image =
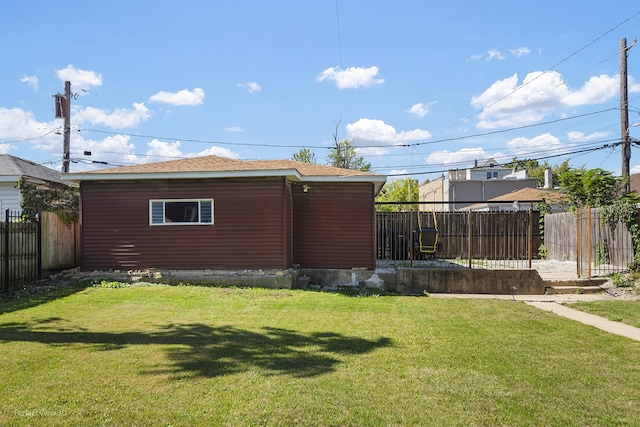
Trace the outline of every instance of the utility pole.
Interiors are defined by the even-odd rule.
[[[630,193],[630,159],[631,155],[629,129],[628,110],[628,97],[627,74],[627,54],[628,50],[626,37],[620,40],[620,99],[621,121],[621,141],[622,163],[622,178],[625,183],[625,194]]]
[[[62,172],[67,173],[69,172],[70,156],[70,134],[71,126],[70,122],[71,118],[70,116],[71,98],[71,85],[70,81],[65,81],[65,94],[63,102],[65,102],[64,127],[63,157]]]

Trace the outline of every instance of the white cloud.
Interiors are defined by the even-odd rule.
[[[372,147],[374,146],[370,147],[364,147],[356,148],[356,151],[358,155],[366,157],[375,156],[383,156],[389,154],[389,150],[387,148],[378,146]]]
[[[322,82],[326,80],[334,82],[339,89],[349,89],[361,87],[367,88],[371,86],[384,83],[384,79],[377,77],[379,71],[377,66],[373,66],[368,68],[360,67],[350,67],[343,71],[340,67],[332,67],[328,68],[319,74],[316,79],[318,82]]]
[[[72,92],[74,88],[82,89],[78,94],[83,95],[82,90],[88,90],[92,86],[102,86],[102,75],[92,71],[77,69],[71,64],[64,68],[56,71],[56,76],[63,81],[70,81],[72,86]]]
[[[39,87],[39,80],[37,76],[29,76],[25,75],[19,80],[23,83],[27,83],[30,86],[36,91],[38,91]]]
[[[425,130],[419,129],[397,132],[395,128],[381,120],[374,119],[362,118],[356,122],[346,125],[346,130],[349,137],[355,140],[356,143],[360,142],[371,143],[378,145],[397,145],[411,141],[424,140],[430,138],[431,134]]]
[[[538,71],[527,74],[520,85],[517,73],[507,78],[497,81],[480,95],[472,98],[471,105],[482,110],[477,127],[488,129],[502,127],[511,127],[534,123],[541,120],[547,115],[556,110],[565,108],[606,102],[617,95],[619,78],[605,75],[591,77],[580,89],[572,91],[564,81],[561,74],[555,71],[545,72]]]
[[[249,82],[245,83],[239,83],[238,86],[248,90],[249,93],[253,93],[260,92],[262,89],[261,85],[255,82]]]
[[[482,59],[484,56],[481,54],[473,54],[472,56],[471,54],[470,60],[475,61]]]
[[[595,132],[590,134],[586,134],[582,132],[576,131],[571,131],[567,132],[568,142],[587,142],[595,140],[599,140],[608,137],[608,132]]]
[[[87,164],[82,162],[74,163],[71,165],[72,172],[111,167],[122,165],[144,163],[144,157],[140,157],[134,153],[135,145],[130,142],[130,137],[125,135],[117,135],[109,136],[102,140],[98,140],[84,139],[81,133],[72,138],[71,154],[71,158],[82,158],[89,162],[93,161],[104,163]],[[93,152],[91,156],[84,156],[84,150]]]
[[[133,109],[128,109],[118,108],[112,111],[90,107],[74,109],[72,116],[73,120],[78,124],[87,122],[93,125],[100,124],[116,129],[136,127],[142,122],[146,121],[152,116],[152,112],[142,103],[133,102]]]
[[[169,104],[179,106],[190,106],[201,105],[205,96],[205,91],[200,88],[196,88],[192,91],[184,89],[177,92],[171,92],[161,91],[153,95],[149,98],[149,102],[156,102]]]
[[[53,131],[61,129],[60,123],[55,120],[48,122],[41,122],[37,121],[33,113],[17,108],[8,109],[0,107],[0,135],[0,144],[3,144],[2,153],[7,153],[15,149],[16,145],[12,141],[21,141],[20,143],[29,144],[34,147],[43,151],[49,151],[54,145],[60,150],[62,138]]]
[[[144,155],[135,154],[136,146],[130,142],[130,136],[124,135],[117,135],[109,136],[102,140],[84,140],[82,134],[74,135],[71,157],[106,163],[85,164],[81,162],[72,164],[72,168],[74,172],[78,171],[110,167],[121,165],[147,163],[170,160],[177,158],[182,158],[215,155],[238,159],[239,155],[225,148],[217,147],[212,147],[199,152],[182,152],[180,141],[165,142],[155,139],[147,143],[148,148]],[[84,150],[92,151],[92,155],[88,157],[82,154]],[[58,136],[57,152],[61,146],[61,141]]]
[[[207,149],[194,154],[189,154],[188,157],[197,157],[213,155],[234,159],[239,159],[240,155],[226,148],[215,146]]]
[[[630,75],[628,75],[627,79],[628,87],[628,91],[631,93],[635,93],[640,92],[640,83],[636,83],[634,78]]]
[[[591,77],[583,86],[583,87],[574,92],[568,94],[562,101],[567,105],[574,106],[603,103],[616,96],[619,92],[619,76],[613,76],[601,75]]]
[[[487,61],[495,59],[500,60],[505,60],[505,58],[504,54],[500,52],[501,51],[494,49],[492,49],[487,52]]]
[[[181,143],[177,141],[170,143],[161,141],[154,139],[147,143],[149,150],[147,150],[146,155],[152,157],[156,157],[165,158],[169,157],[178,158],[184,157],[183,153],[180,150]],[[158,161],[162,159],[148,159],[147,162],[154,161]]]
[[[215,155],[235,159],[239,159],[239,155],[231,150],[217,146],[211,147],[199,152],[189,153],[184,153],[180,150],[181,144],[179,141],[170,142],[163,142],[155,139],[147,143],[149,149],[146,153],[147,157],[146,162],[160,161],[169,157],[173,158],[196,157]]]
[[[432,104],[426,106],[422,103],[417,103],[412,106],[408,109],[406,111],[420,118],[422,118],[428,114],[429,114],[429,106]]]
[[[393,181],[407,178],[410,174],[406,169],[403,169],[399,170],[391,170],[386,174],[387,176],[387,182],[391,182]]]
[[[529,48],[527,47],[518,47],[520,48],[512,49],[511,48],[510,53],[517,58],[527,55],[531,52]]]
[[[452,151],[444,150],[430,153],[425,162],[430,165],[442,165],[446,166],[454,164],[461,164],[467,162],[473,162],[474,160],[487,159],[496,155],[490,155],[484,151],[484,149],[480,147],[476,147],[474,148],[463,148],[457,151]]]
[[[242,132],[244,131],[241,127],[237,126],[233,126],[225,128],[225,131],[230,132]]]
[[[562,143],[557,137],[551,134],[545,133],[532,138],[520,137],[507,141],[507,145],[514,156],[529,157],[535,154],[541,153],[554,154],[560,154],[566,152],[572,145]]]

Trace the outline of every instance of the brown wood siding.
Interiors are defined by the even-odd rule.
[[[294,217],[294,263],[306,268],[375,268],[375,216],[373,187],[372,183],[351,183],[338,185],[326,183],[308,183],[308,192],[304,193],[302,184],[297,183],[293,185]]]
[[[81,187],[83,269],[232,269],[287,268],[291,266],[292,251],[290,242],[291,228],[290,184],[284,178],[248,179],[182,180],[82,182]],[[149,226],[149,199],[205,199],[214,198],[214,225]]]

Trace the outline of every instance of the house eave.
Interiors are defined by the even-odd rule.
[[[193,172],[189,171],[185,172],[162,172],[142,173],[138,172],[134,173],[102,173],[98,172],[88,173],[73,173],[63,174],[63,179],[74,182],[91,181],[110,181],[133,180],[149,180],[172,179],[197,179],[220,178],[239,178],[287,176],[294,180],[300,180],[303,178],[297,170],[281,170],[237,171],[217,171],[205,172],[201,171]]]
[[[0,175],[0,182],[12,182],[14,183],[18,181],[20,177],[19,175]]]
[[[240,178],[252,178],[275,177],[285,176],[293,181],[302,182],[325,182],[346,183],[369,182],[374,183],[377,195],[386,181],[386,176],[382,175],[303,175],[296,169],[273,169],[271,170],[229,171],[193,172],[164,172],[142,173],[102,173],[98,172],[84,173],[71,173],[63,174],[64,180],[78,183],[84,181],[107,181],[140,180],[183,179]]]

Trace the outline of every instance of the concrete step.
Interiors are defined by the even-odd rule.
[[[604,290],[602,286],[607,282],[607,279],[570,279],[572,280],[552,281],[545,281],[545,294],[591,294],[603,292]]]

